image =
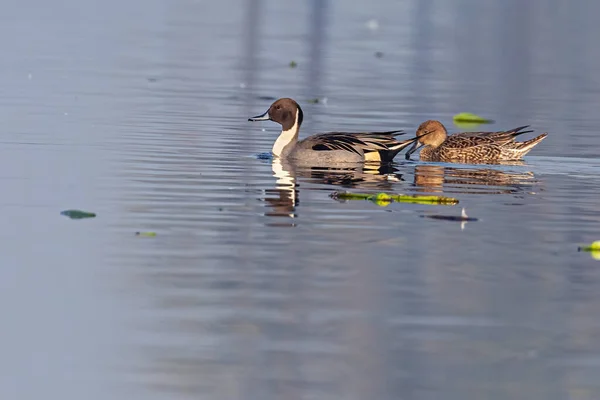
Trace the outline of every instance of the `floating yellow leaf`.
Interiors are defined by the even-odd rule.
[[[455,205],[459,203],[458,199],[447,197],[431,195],[416,195],[394,194],[380,193],[372,194],[341,192],[333,192],[330,197],[339,200],[366,200],[371,201],[380,206],[387,206],[390,202],[425,204],[448,205]]]

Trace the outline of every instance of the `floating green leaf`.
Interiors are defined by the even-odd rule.
[[[588,253],[592,256],[592,258],[596,260],[600,260],[600,240],[596,240],[596,241],[589,245],[581,246],[576,250],[578,251],[584,251]]]
[[[469,113],[459,113],[453,117],[454,124],[458,127],[462,129],[468,130],[469,129],[473,129],[482,124],[489,124],[494,123],[494,121],[483,118],[475,114]]]
[[[341,192],[333,192],[330,197],[339,200],[366,200],[371,201],[380,206],[386,206],[392,202],[406,203],[425,204],[448,205],[455,205],[459,203],[458,199],[447,197],[431,195],[426,196],[420,195],[390,194],[384,193],[370,194]]]
[[[145,232],[136,232],[136,236],[145,237],[155,237],[156,235],[156,233],[155,232],[147,231]]]
[[[586,245],[578,247],[578,251],[580,251],[589,252],[592,257],[596,260],[600,260],[600,241],[596,241],[588,245]]]
[[[487,124],[492,123],[495,121],[487,119],[486,119],[475,114],[463,112],[463,113],[456,114],[453,118],[454,123],[470,123]]]
[[[481,123],[477,123],[469,122],[470,123],[464,122],[454,122],[455,126],[465,131],[472,130],[476,128],[481,125],[483,125]]]
[[[61,212],[61,216],[62,215],[66,216],[72,219],[77,219],[92,218],[96,217],[96,213],[88,212],[80,210],[70,209],[72,210],[66,210]]]
[[[289,67],[292,68],[296,68],[298,64],[294,61],[293,60],[289,63]]]
[[[593,251],[600,251],[600,241],[596,241],[588,245],[581,246],[577,249],[580,251],[584,251],[588,252]]]
[[[315,98],[313,99],[309,99],[307,102],[311,104],[315,104],[319,103],[319,98]]]

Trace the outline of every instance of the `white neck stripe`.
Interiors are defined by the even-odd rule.
[[[295,123],[290,129],[282,131],[273,146],[272,153],[276,156],[281,158],[284,148],[291,144],[292,142],[297,140],[298,131],[299,129],[298,124],[298,120],[299,112],[300,111],[296,110]]]

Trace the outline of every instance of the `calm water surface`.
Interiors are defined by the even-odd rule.
[[[0,308],[5,319],[0,335],[0,397],[18,399],[466,399],[600,399],[600,263],[576,247],[600,239],[600,163],[597,158],[600,94],[599,4],[592,3],[444,0],[379,1],[350,5],[343,1],[164,1],[48,2],[31,0],[6,3],[1,16],[0,112],[3,123],[0,164],[2,236]],[[249,123],[246,118],[264,112],[276,97],[297,98],[306,112],[302,135],[326,130],[404,129],[411,134],[423,119],[438,118],[453,131],[452,114],[472,111],[495,120],[492,130],[526,125],[550,135],[518,166],[474,166],[398,161],[388,176],[361,169],[313,170],[256,158],[269,150],[279,131],[273,123]],[[440,194],[460,199],[459,207],[333,200],[330,195],[336,191]],[[69,207],[98,212],[96,219],[71,221],[59,213]],[[462,205],[477,221],[466,223],[429,219],[423,215],[459,215]],[[157,237],[135,237],[135,231],[154,231]]]

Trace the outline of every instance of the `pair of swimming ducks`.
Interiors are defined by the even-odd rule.
[[[446,129],[439,121],[429,120],[418,126],[416,137],[399,142],[395,137],[404,134],[401,130],[380,132],[332,132],[313,135],[298,142],[298,135],[303,119],[303,112],[297,102],[289,98],[281,98],[274,102],[264,114],[249,119],[249,121],[261,121],[270,120],[282,125],[282,131],[275,143],[272,150],[274,156],[317,165],[328,165],[342,163],[373,162],[387,163],[392,161],[399,152],[412,144],[404,157],[408,160],[411,154],[421,148],[420,159],[425,161],[469,163],[488,163],[519,160],[546,137],[545,133],[525,142],[518,142],[514,139],[519,135],[533,131],[524,131],[528,126],[521,127],[506,131],[490,132],[466,132],[448,136]]]

